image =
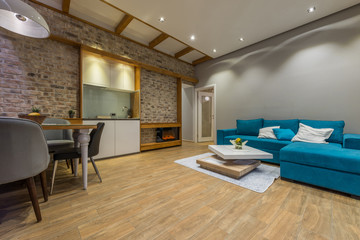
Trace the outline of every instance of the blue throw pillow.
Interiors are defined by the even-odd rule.
[[[342,144],[343,140],[343,131],[345,124],[345,122],[343,121],[330,121],[312,120],[300,120],[300,123],[302,123],[311,127],[316,128],[333,128],[334,130],[329,139],[326,140],[327,142],[340,143]]]
[[[237,134],[240,135],[245,135],[258,136],[259,132],[259,129],[263,127],[263,119],[261,118],[257,119],[247,120],[237,120]]]
[[[299,132],[298,131],[299,125],[299,120],[297,119],[289,119],[285,120],[264,120],[264,123],[263,127],[266,128],[264,127],[276,126],[280,126],[281,129],[290,129],[295,133]]]
[[[291,140],[295,135],[295,133],[290,129],[275,129],[274,127],[273,131],[275,135],[278,140],[291,141]]]

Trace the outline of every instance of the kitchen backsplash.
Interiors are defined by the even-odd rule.
[[[130,109],[130,93],[124,92],[114,91],[98,87],[91,86],[87,85],[83,85],[83,118],[95,118],[98,116],[109,116],[114,112],[116,118],[127,118],[128,113],[127,109]]]

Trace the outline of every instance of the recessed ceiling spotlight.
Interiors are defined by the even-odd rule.
[[[315,7],[311,7],[306,11],[309,13],[311,13],[315,11],[317,9]]]
[[[213,49],[213,52],[216,53],[218,51],[215,49]]]
[[[160,17],[159,19],[159,23],[160,21],[161,23],[165,21],[165,18],[164,17]]]
[[[191,35],[190,38],[193,42],[195,39],[195,35]]]
[[[243,42],[244,40],[245,39],[241,37],[240,36],[239,41]]]

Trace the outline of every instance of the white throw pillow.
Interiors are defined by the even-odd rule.
[[[259,133],[258,138],[264,138],[273,139],[277,139],[273,131],[274,128],[280,128],[280,126],[274,126],[270,127],[267,127],[259,129]]]
[[[327,144],[328,142],[324,141],[329,138],[334,130],[335,129],[329,128],[313,128],[304,124],[300,123],[298,133],[293,137],[291,141],[295,142],[296,141],[305,142],[316,143],[320,143]]]

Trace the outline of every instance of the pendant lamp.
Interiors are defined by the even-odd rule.
[[[20,0],[0,0],[0,26],[13,32],[26,36],[36,38],[45,38],[49,37],[50,33],[49,27],[43,17],[33,8],[24,2]]]

